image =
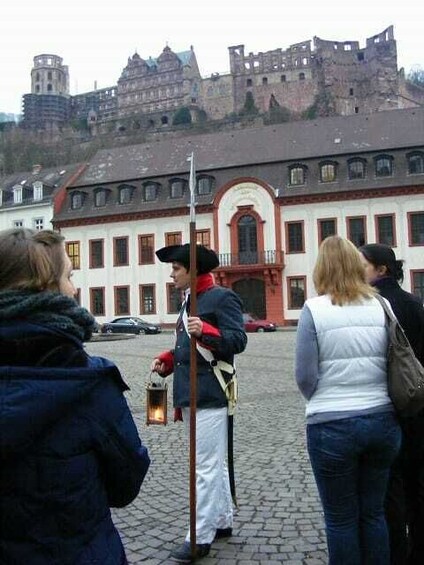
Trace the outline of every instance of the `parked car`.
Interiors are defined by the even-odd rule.
[[[137,317],[126,316],[116,318],[109,322],[104,323],[101,328],[101,333],[132,333],[137,335],[141,333],[148,334],[157,334],[161,332],[161,326],[150,322],[149,322]]]
[[[269,332],[276,331],[276,324],[268,320],[264,319],[260,319],[252,314],[248,313],[244,313],[243,318],[245,330],[247,332]]]

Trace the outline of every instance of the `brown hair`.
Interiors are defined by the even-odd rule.
[[[0,290],[21,289],[26,289],[38,291],[48,290],[59,291],[59,283],[64,267],[64,252],[63,245],[64,237],[58,233],[48,230],[38,231],[22,228],[0,231]]]
[[[319,295],[328,294],[331,298],[333,304],[340,305],[357,301],[361,298],[370,298],[376,294],[371,286],[366,283],[365,276],[365,271],[362,263],[360,254],[354,245],[350,241],[339,236],[330,236],[323,241],[320,247],[318,256],[313,273],[313,279],[316,290]]]

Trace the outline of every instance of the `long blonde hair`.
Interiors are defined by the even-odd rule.
[[[313,273],[313,279],[316,290],[319,295],[328,294],[331,298],[333,304],[340,305],[355,302],[363,298],[370,298],[375,295],[375,291],[370,285],[366,283],[364,267],[362,263],[360,254],[354,245],[350,241],[339,236],[329,236],[321,244]]]

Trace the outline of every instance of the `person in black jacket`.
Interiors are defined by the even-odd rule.
[[[185,300],[177,321],[175,349],[159,354],[152,362],[152,370],[164,377],[174,372],[173,391],[174,406],[188,425],[189,419],[190,393],[190,336],[196,337],[198,345],[212,352],[214,359],[233,365],[235,354],[240,353],[245,349],[247,340],[242,317],[242,307],[240,299],[232,290],[215,285],[211,271],[220,264],[215,252],[201,245],[197,245],[197,315],[190,314],[190,244],[163,247],[155,253],[161,262],[172,263],[171,277],[177,289],[185,292]],[[196,463],[196,559],[206,556],[209,552],[212,541],[217,537],[228,537],[232,535],[233,513],[228,471],[226,463],[228,420],[226,396],[209,362],[199,352],[197,359]],[[189,532],[183,544],[170,553],[176,562],[186,563],[192,561]]]
[[[388,523],[391,547],[391,565],[422,565],[424,561],[424,411],[414,418],[400,418],[403,435],[403,441],[400,455],[392,467],[390,481],[386,501],[386,517]],[[424,364],[424,308],[420,299],[400,287],[398,281],[403,282],[402,261],[397,261],[394,251],[388,246],[380,244],[367,244],[358,249],[362,254],[368,281],[377,288],[380,294],[390,302],[391,306],[411,345],[417,358]]]
[[[62,236],[54,232],[16,229],[0,232],[0,561],[4,565],[86,565],[96,563],[103,565],[122,565],[127,563],[121,539],[112,521],[110,507],[122,507],[130,503],[137,495],[149,465],[148,452],[142,444],[123,394],[128,389],[115,365],[106,359],[88,356],[83,347],[83,342],[90,339],[95,319],[74,300],[75,289],[71,279],[73,266],[66,254]]]

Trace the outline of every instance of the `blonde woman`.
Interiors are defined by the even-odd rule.
[[[296,377],[299,388],[306,400],[307,442],[308,452],[324,511],[330,565],[389,565],[390,555],[387,528],[384,515],[384,502],[390,467],[400,448],[401,432],[388,394],[386,369],[388,340],[383,309],[375,297],[375,291],[367,284],[360,254],[351,242],[338,236],[332,236],[322,242],[312,277],[318,296],[306,301],[299,320],[296,355]]]

